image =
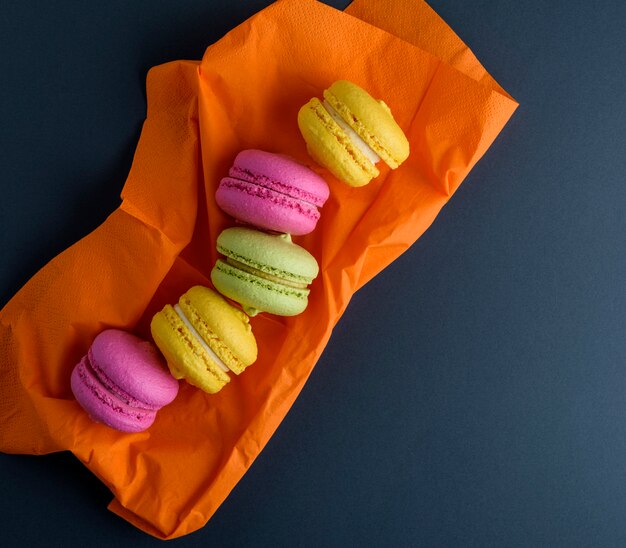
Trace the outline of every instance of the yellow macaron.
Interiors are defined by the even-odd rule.
[[[409,143],[402,130],[396,122],[388,106],[382,101],[377,101],[364,90],[352,82],[341,80],[334,83],[323,93],[324,101],[314,98],[301,108],[298,114],[298,125],[307,145],[307,150],[314,160],[331,171],[337,178],[352,186],[364,186],[380,174],[375,164],[382,159],[390,168],[395,169],[409,156]]]
[[[208,393],[216,393],[230,381],[229,372],[240,374],[257,359],[257,346],[247,315],[227,302],[222,296],[208,288],[196,285],[182,295],[175,306],[167,305],[152,318],[151,331],[155,342],[165,357],[170,371],[175,378],[182,379]]]

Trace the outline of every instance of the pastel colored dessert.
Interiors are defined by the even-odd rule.
[[[162,358],[153,344],[124,331],[113,329],[102,331],[95,339],[87,353],[75,367],[71,376],[71,389],[76,399],[94,421],[103,423],[117,430],[125,432],[142,432],[153,424],[158,410],[173,401],[178,392],[178,383],[170,374]]]
[[[229,298],[240,303],[248,314],[253,316],[262,311],[284,316],[292,316],[303,312],[307,308],[309,291],[308,286],[318,274],[319,268],[315,259],[308,251],[292,242],[289,234],[273,235],[243,227],[225,229],[217,238],[217,251],[226,257],[218,260],[211,273],[211,279],[216,289]]]
[[[244,150],[237,155],[227,177],[222,179],[216,193],[216,203],[227,213],[239,220],[263,229],[299,235],[307,234],[314,229],[320,217],[320,209],[329,197],[329,189],[325,180],[308,168],[287,156],[256,150]]]
[[[208,393],[212,394],[221,390],[230,380],[229,371],[239,375],[257,359],[257,344],[247,317],[241,310],[230,304],[220,295],[208,288],[201,286],[194,286],[181,296],[177,304],[173,306],[167,305],[152,318],[151,331],[155,342],[165,357],[172,374],[176,379],[182,379]]]
[[[356,84],[340,79],[323,92],[324,100],[313,98],[301,108],[298,114],[298,125],[307,145],[308,153],[316,162],[325,167],[339,179],[351,186],[358,187],[367,184],[380,173],[376,165],[382,159],[390,168],[395,169],[406,160],[409,154],[409,143],[402,130],[396,122],[389,108],[382,100],[377,101]]]

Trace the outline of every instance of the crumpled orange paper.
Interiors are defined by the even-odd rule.
[[[70,449],[115,494],[110,509],[159,539],[178,537],[202,527],[262,450],[301,390],[353,293],[408,248],[426,229],[511,116],[517,105],[484,70],[469,50],[428,6],[419,0],[355,0],[344,13],[312,0],[281,0],[252,17],[207,49],[202,62],[178,61],[152,68],[147,79],[148,113],[119,208],[96,230],[50,262],[22,288],[0,313],[1,382],[0,413],[0,449],[5,452],[39,454]],[[214,397],[183,383],[177,400],[159,412],[156,423],[145,433],[123,434],[91,421],[71,397],[70,372],[98,332],[109,327],[127,328],[148,339],[151,315],[194,284],[210,285],[208,277],[216,258],[214,243],[220,230],[235,223],[215,206],[214,190],[238,151],[249,147],[284,153],[311,165],[295,121],[298,108],[337,79],[350,79],[388,103],[411,143],[411,156],[393,173],[383,166],[381,176],[365,188],[349,188],[316,167],[330,182],[331,196],[314,233],[294,239],[314,254],[321,266],[306,312],[290,319],[263,314],[251,320],[259,345],[259,361]]]

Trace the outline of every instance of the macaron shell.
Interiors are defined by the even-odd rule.
[[[310,203],[321,208],[328,198],[330,191],[328,185],[325,180],[309,168],[299,163],[286,155],[278,154],[252,149],[240,151],[235,160],[229,174],[233,177],[255,183],[273,190]]]
[[[166,305],[161,312],[156,313],[151,322],[151,332],[155,342],[165,357],[169,368],[173,376],[178,379],[182,379],[208,393],[215,393],[222,389],[230,380],[229,376],[217,365],[202,346],[192,334],[171,305]]]
[[[90,370],[94,375],[100,385],[108,391],[116,396],[126,404],[132,407],[136,407],[157,411],[163,405],[158,405],[153,403],[149,403],[136,399],[122,388],[114,383],[106,374],[106,373],[98,364],[94,358],[92,348],[90,348],[86,357]]]
[[[324,91],[324,97],[354,131],[393,169],[397,168],[409,156],[409,143],[402,130],[394,119],[390,109],[383,101],[377,101],[363,89],[354,83],[345,80],[341,80],[332,84],[328,90]]]
[[[319,164],[327,168],[335,177],[353,187],[363,186],[379,175],[378,169],[358,148],[344,131],[330,115],[317,98],[313,98],[301,108],[298,114],[298,126],[307,145],[307,150],[310,156]]]
[[[317,207],[308,203],[256,184],[228,177],[221,180],[216,195],[216,202],[222,210],[240,221],[265,229],[297,235],[304,235],[313,231],[320,217],[320,213]]]
[[[74,369],[71,376],[71,389],[77,401],[94,421],[102,423],[119,431],[126,432],[139,432],[143,431],[152,425],[156,417],[156,411],[132,407],[126,404],[115,395],[104,388],[90,369],[88,358],[86,355]]]
[[[309,284],[319,274],[319,268],[316,260],[310,253],[303,248],[291,242],[290,238],[285,235],[272,235],[253,229],[242,227],[233,227],[223,231],[217,238],[217,250],[228,257],[279,278],[299,283]]]
[[[203,286],[194,286],[179,298],[179,304],[185,315],[206,343],[227,366],[232,371],[237,374],[241,373],[250,365],[256,361],[258,351],[256,342],[247,315],[227,302],[221,295]]]
[[[117,387],[131,398],[136,401],[136,405],[152,408],[159,408],[170,403],[177,396],[179,384],[170,374],[161,356],[152,344],[124,331],[113,329],[109,329],[102,332],[95,338],[89,351],[89,356],[94,370],[104,376],[100,381],[109,384],[110,388]]]
[[[224,295],[241,304],[249,315],[253,316],[262,311],[283,316],[294,316],[304,311],[307,307],[309,290],[292,288],[265,279],[233,267],[222,260],[218,260],[211,273],[211,279],[216,289]]]

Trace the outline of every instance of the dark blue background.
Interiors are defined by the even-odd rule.
[[[626,3],[619,1],[581,2],[573,0],[434,0],[430,3],[470,46],[491,73],[522,104],[509,124],[426,234],[409,251],[356,295],[299,399],[255,464],[204,529],[173,543],[180,546],[626,546],[626,224],[623,213],[626,196]],[[11,0],[0,10],[0,243],[0,305],[52,257],[98,226],[117,205],[145,113],[144,78],[149,67],[166,61],[200,57],[206,47],[269,1],[196,0],[25,3]],[[0,455],[2,494],[0,498],[0,544],[7,546],[151,546],[159,543],[106,510],[111,494],[68,453],[41,457]]]

